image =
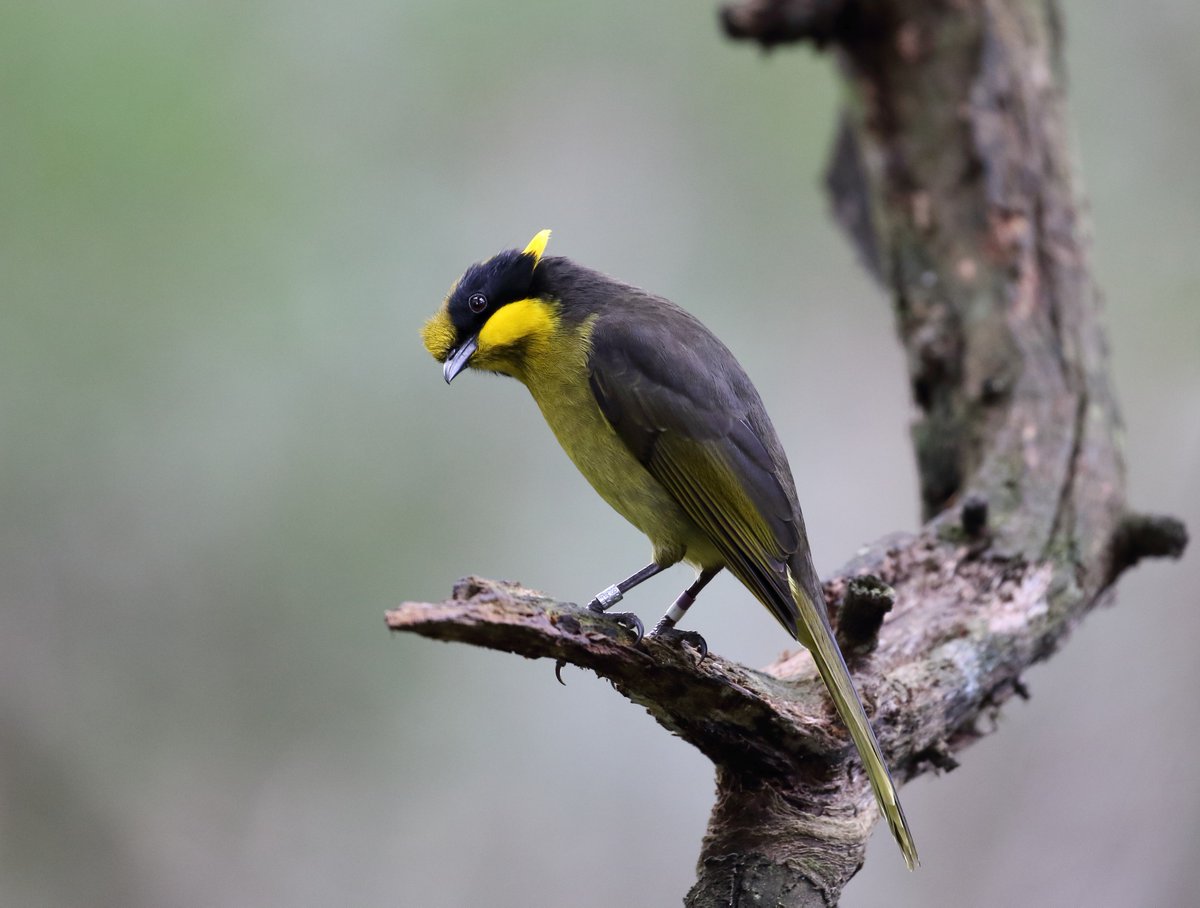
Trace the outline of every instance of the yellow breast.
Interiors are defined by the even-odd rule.
[[[518,377],[526,384],[563,449],[595,490],[608,504],[651,539],[656,563],[671,564],[683,559],[700,566],[714,566],[723,562],[707,538],[644,466],[635,458],[604,417],[588,383],[586,329],[577,335],[562,327],[542,345],[526,350]]]

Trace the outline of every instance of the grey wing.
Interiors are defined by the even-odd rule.
[[[730,569],[794,636],[797,631],[797,609],[787,581],[786,566],[793,555],[808,548],[788,464],[759,397],[732,354],[699,321],[665,301],[654,300],[649,304],[631,304],[603,313],[592,330],[588,380],[603,413],[628,448],[710,538]]]

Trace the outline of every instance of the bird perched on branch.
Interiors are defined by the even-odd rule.
[[[651,540],[654,560],[643,569],[597,594],[588,607],[605,612],[638,584],[682,560],[700,572],[651,633],[689,643],[706,653],[703,638],[675,627],[703,587],[727,568],[811,654],[864,763],[873,791],[910,868],[917,864],[917,853],[892,780],[829,623],[788,461],[757,391],[729,350],[700,322],[675,304],[559,257],[543,256],[550,232],[544,229],[522,250],[511,249],[468,268],[422,331],[426,349],[441,363],[448,384],[467,367],[513,376],[526,385],[563,448],[600,496]],[[612,615],[641,638],[642,624],[635,614]]]

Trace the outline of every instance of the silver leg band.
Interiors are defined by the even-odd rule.
[[[619,589],[617,585],[614,584],[599,593],[595,597],[599,604],[602,610],[606,610],[623,599],[623,594]]]

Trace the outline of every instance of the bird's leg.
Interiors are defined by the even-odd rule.
[[[624,594],[646,580],[664,570],[665,566],[653,562],[624,580],[607,588],[596,595],[588,605],[589,609],[598,612],[605,612],[623,598]],[[632,631],[636,636],[635,644],[640,641],[644,633],[644,628],[638,616],[631,612],[615,613],[611,615],[618,623]]]
[[[660,620],[651,632],[651,636],[677,640],[693,644],[700,654],[700,662],[704,659],[708,651],[706,640],[696,631],[678,631],[675,626],[694,602],[700,591],[720,572],[721,567],[713,569],[704,569],[693,584],[681,593],[669,610]]]
[[[624,580],[607,588],[596,595],[587,605],[590,610],[600,613],[606,613],[609,608],[621,600],[625,593],[668,567],[653,562]],[[621,626],[635,634],[635,647],[644,637],[644,627],[639,617],[631,612],[609,614]],[[562,679],[561,670],[566,660],[558,659],[555,666],[555,674],[560,684],[565,684]]]

